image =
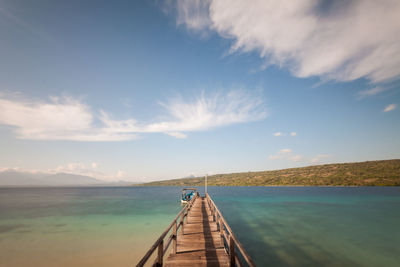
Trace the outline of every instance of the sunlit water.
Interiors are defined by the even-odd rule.
[[[259,266],[399,266],[400,258],[400,187],[359,187],[355,188],[313,187],[211,187],[208,191],[243,244]],[[0,188],[0,266],[132,266],[139,260],[175,216],[181,207],[179,201],[180,187],[129,187],[119,188]]]

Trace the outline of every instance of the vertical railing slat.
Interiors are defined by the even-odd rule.
[[[229,251],[230,261],[230,265],[231,267],[235,267],[235,254],[234,241],[232,237],[232,235],[230,235],[229,238]]]
[[[175,254],[176,254],[177,250],[177,229],[176,220],[173,227],[173,246],[172,253]]]
[[[158,250],[157,261],[157,266],[163,266],[163,255],[164,255],[163,251],[164,245],[163,247],[164,241],[165,240],[161,240],[161,241],[158,246]]]

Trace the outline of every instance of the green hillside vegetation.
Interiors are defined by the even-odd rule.
[[[288,169],[269,171],[222,174],[213,175],[208,177],[208,185],[213,186],[400,186],[400,159],[386,160],[336,164],[330,164]],[[197,177],[195,178],[185,178],[154,182],[143,184],[145,186],[204,186],[204,177]]]

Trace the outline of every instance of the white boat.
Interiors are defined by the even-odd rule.
[[[189,202],[197,193],[197,189],[195,188],[184,188],[183,190],[182,188],[181,203],[184,204],[185,204]]]

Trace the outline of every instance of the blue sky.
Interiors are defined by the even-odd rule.
[[[400,4],[396,1],[304,1],[271,3],[264,1],[84,1],[53,1],[2,0],[0,6],[0,170],[14,169],[33,172],[65,172],[88,175],[107,180],[146,181],[218,173],[265,170],[329,163],[400,158],[400,152],[400,82]]]

